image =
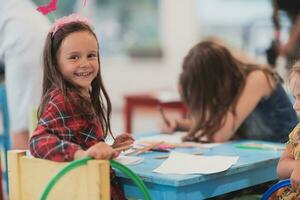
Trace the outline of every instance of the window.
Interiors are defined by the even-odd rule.
[[[204,37],[212,36],[216,36],[224,40],[237,49],[242,49],[249,53],[249,54],[258,58],[265,59],[265,51],[268,47],[273,37],[273,25],[271,20],[272,10],[272,5],[270,0],[198,0],[198,17],[202,33]]]
[[[74,12],[78,11],[92,20],[95,27],[95,31],[99,39],[101,47],[101,51],[104,56],[121,56],[144,57],[162,57],[162,52],[160,42],[159,17],[158,0],[87,0],[86,6],[84,8],[82,0],[73,1],[75,0],[60,0],[58,3],[58,9],[54,12],[49,14],[48,16],[51,21]],[[50,1],[42,0],[33,0],[37,5],[46,4]]]

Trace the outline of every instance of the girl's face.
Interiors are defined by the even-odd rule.
[[[96,38],[90,33],[86,31],[81,32],[74,32],[69,35],[62,41],[61,45],[58,50],[57,55],[57,59],[58,67],[63,77],[70,82],[76,86],[82,88],[85,92],[89,91],[90,86],[92,81],[97,75],[99,69],[98,56],[98,47]]]
[[[298,116],[300,115],[300,74],[297,72],[295,72],[294,76],[293,74],[290,82],[290,86],[294,97],[295,97],[295,101],[293,107],[296,112],[297,112]]]

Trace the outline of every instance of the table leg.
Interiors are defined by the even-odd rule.
[[[126,99],[124,111],[125,125],[125,132],[128,133],[132,133],[132,108],[133,110],[132,102],[130,100]]]

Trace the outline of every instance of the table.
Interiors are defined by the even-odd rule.
[[[132,133],[132,121],[134,109],[138,107],[149,107],[156,108],[159,106],[170,109],[175,109],[180,111],[182,115],[182,117],[186,117],[187,110],[186,108],[180,100],[176,100],[165,102],[161,101],[158,96],[150,93],[144,93],[139,94],[135,94],[127,95],[124,98],[125,102],[124,107],[125,129],[125,132],[130,133]]]
[[[245,149],[240,149],[235,146],[242,141],[226,143],[209,149],[201,149],[204,151],[204,155],[216,155],[239,156],[238,162],[227,171],[219,173],[207,175],[165,175],[151,172],[164,161],[160,159],[155,159],[156,156],[164,154],[163,153],[151,152],[141,155],[145,160],[143,163],[128,167],[143,179],[146,185],[149,190],[153,200],[194,200],[204,199],[217,196],[234,191],[278,179],[276,172],[276,167],[281,154],[280,151]],[[116,173],[124,187],[124,190],[127,197],[142,198],[141,192],[137,188],[134,183],[122,174],[118,172]],[[199,149],[191,148],[181,148],[175,150],[183,152],[192,152],[199,151]]]

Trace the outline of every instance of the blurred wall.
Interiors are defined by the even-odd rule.
[[[123,95],[138,92],[143,92],[151,90],[156,90],[162,88],[170,88],[177,91],[177,84],[178,74],[180,73],[182,60],[189,50],[200,38],[199,24],[197,24],[197,17],[196,13],[197,9],[196,0],[190,0],[186,1],[178,0],[160,0],[160,16],[161,38],[164,56],[160,59],[144,59],[122,58],[103,58],[102,63],[102,70],[104,81],[111,98],[114,109],[121,109],[123,105]]]

